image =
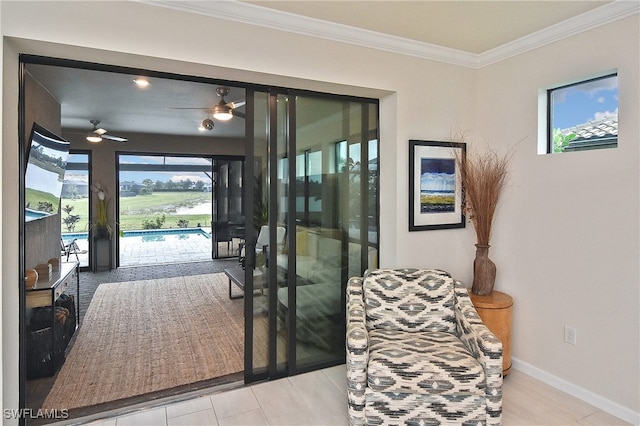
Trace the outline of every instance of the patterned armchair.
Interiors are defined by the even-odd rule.
[[[351,425],[438,425],[442,424],[475,425],[497,425],[501,424],[502,402],[502,344],[483,324],[471,302],[465,287],[444,271],[420,269],[378,269],[367,272],[364,277],[352,277],[347,284],[347,373],[349,416]]]

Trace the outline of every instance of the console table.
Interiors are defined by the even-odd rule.
[[[224,272],[227,276],[229,281],[229,298],[232,299],[242,298],[244,296],[245,280],[245,270],[239,265],[224,270]],[[264,289],[266,286],[266,276],[259,270],[254,270],[253,279],[253,289]],[[234,283],[244,292],[241,294],[232,296],[232,283]]]
[[[489,295],[481,296],[476,295],[469,291],[470,298],[484,324],[500,339],[503,345],[503,376],[509,375],[511,367],[511,342],[512,314],[513,302],[512,297],[503,292],[493,291]]]
[[[35,288],[26,289],[26,308],[34,311],[39,308],[50,308],[51,312],[50,322],[47,320],[47,327],[31,331],[27,344],[27,357],[32,359],[33,366],[37,366],[37,371],[28,371],[28,376],[33,378],[45,375],[53,375],[64,359],[65,350],[80,321],[79,292],[79,275],[78,270],[79,262],[60,262],[58,271],[53,272],[47,279],[42,279],[37,282]],[[61,304],[60,297],[66,293],[68,288],[74,283],[76,287],[76,295],[73,302],[73,318],[67,318],[68,323],[62,324],[62,329],[56,336],[56,325],[55,306]],[[71,329],[69,333],[64,333],[68,325]],[[58,335],[63,332],[63,336]]]

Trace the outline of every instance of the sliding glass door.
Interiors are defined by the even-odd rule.
[[[245,291],[252,335],[246,341],[253,358],[246,378],[277,377],[344,362],[345,310],[345,290],[348,277],[362,274],[368,268],[378,267],[378,107],[376,101],[284,91],[257,95],[253,111],[268,114],[254,129],[253,169],[251,175],[254,179],[253,205],[262,207],[265,217],[254,211],[254,230],[267,229],[269,234],[268,245],[255,247],[255,257],[247,271],[247,279],[253,282],[253,292]]]
[[[243,188],[244,158],[222,158],[214,157],[213,202],[213,217],[212,226],[213,250],[212,257],[216,259],[220,258],[237,257],[240,242],[244,239],[245,227],[245,216],[243,200]]]
[[[78,261],[81,268],[89,269],[91,256],[89,240],[91,192],[89,188],[91,164],[90,163],[91,155],[90,151],[71,151],[67,162],[66,171],[61,196],[61,237],[63,252],[63,261]]]

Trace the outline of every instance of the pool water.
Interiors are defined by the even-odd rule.
[[[199,228],[187,229],[151,230],[125,231],[123,238],[128,240],[134,238],[141,242],[160,242],[174,240],[188,240],[205,238],[210,239],[211,237],[209,233]]]
[[[202,237],[210,239],[211,235],[206,231],[200,228],[180,228],[178,229],[146,230],[124,231],[124,235],[120,238],[136,238],[142,242],[166,241],[169,239],[185,240],[193,238],[198,238]],[[78,233],[65,233],[61,235],[66,244],[74,239],[83,240],[88,239],[88,232],[82,232]]]

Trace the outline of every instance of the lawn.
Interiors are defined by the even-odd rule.
[[[165,214],[165,221],[161,228],[176,228],[180,220],[188,221],[188,227],[194,227],[198,225],[211,226],[211,214],[177,214],[176,209],[182,207],[190,207],[211,201],[212,193],[184,191],[183,192],[155,192],[149,195],[140,195],[132,197],[121,197],[120,202],[120,230],[127,230],[142,229],[144,220],[153,220]],[[88,230],[87,198],[75,199],[62,199],[62,204],[63,210],[66,205],[73,206],[72,215],[80,215],[80,220],[75,227],[75,232],[84,232]],[[68,232],[63,223],[63,232]],[[62,217],[67,215],[62,209]]]

